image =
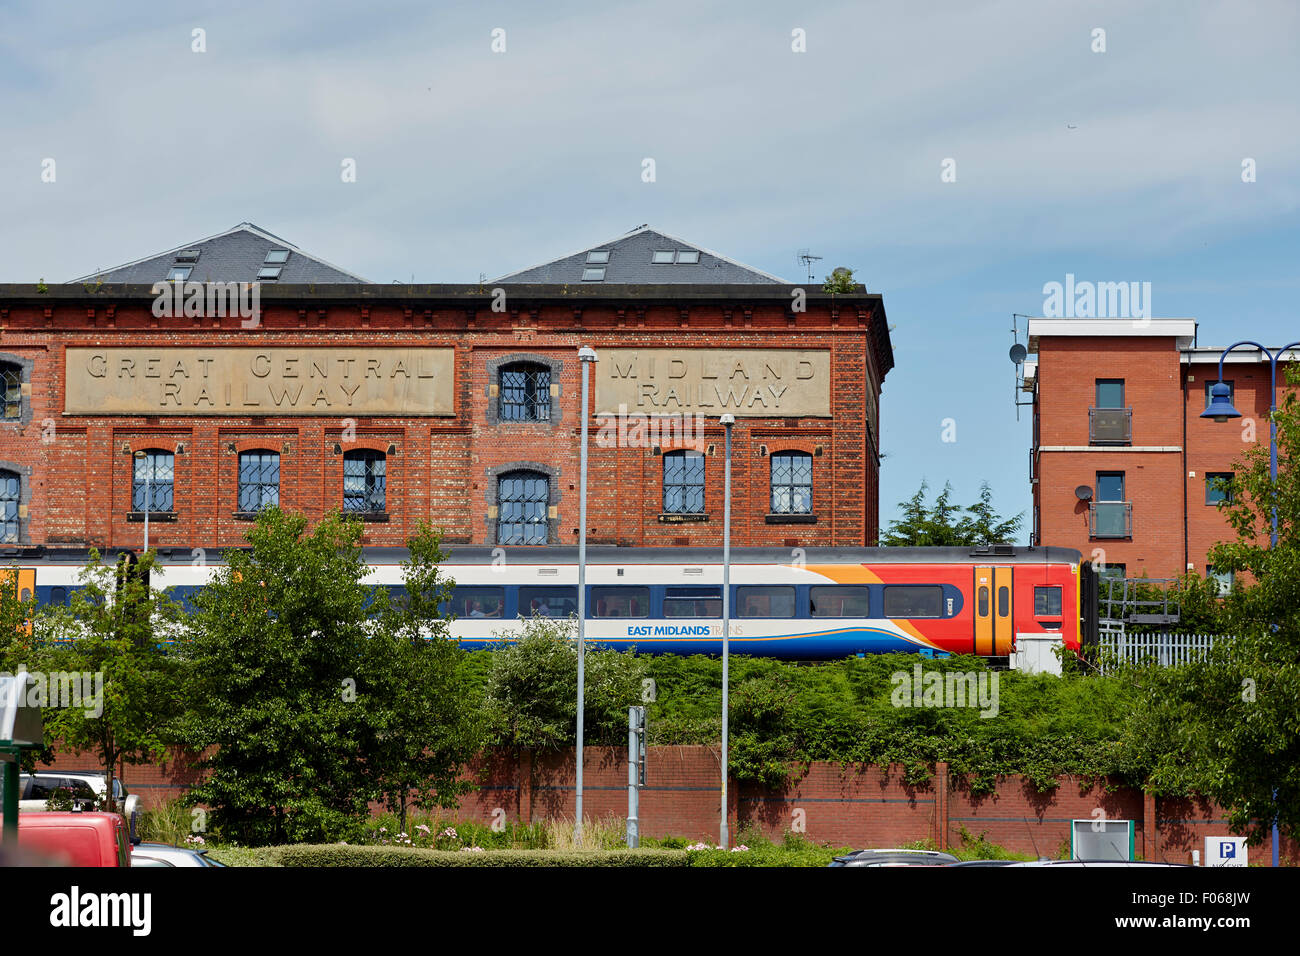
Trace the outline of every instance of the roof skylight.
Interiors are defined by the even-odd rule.
[[[679,250],[677,253],[677,264],[698,264],[700,253],[696,250]]]
[[[652,264],[671,264],[674,260],[674,250],[657,250],[653,252],[652,259]]]
[[[582,281],[603,281],[606,270],[603,268],[587,268],[583,270]]]
[[[258,271],[257,278],[260,280],[278,280],[282,270],[280,266],[264,266]]]
[[[608,264],[610,253],[608,250],[602,250],[600,251],[588,251],[586,259],[587,264]]]
[[[265,264],[269,265],[276,264],[282,264],[286,263],[289,256],[289,250],[269,250],[265,259]]]

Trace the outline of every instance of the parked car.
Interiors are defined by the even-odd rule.
[[[1114,860],[1098,859],[1094,860],[1073,859],[1069,860],[1041,860],[1015,863],[1011,865],[1026,867],[1057,867],[1072,868],[1133,867],[1137,868],[1150,867],[1186,867],[1188,864],[1178,864],[1153,861],[1129,860]]]
[[[126,825],[122,817],[115,813],[84,811],[78,812],[53,811],[42,813],[20,813],[18,824],[18,844],[26,859],[33,861],[38,857],[53,865],[84,867],[124,867],[130,865]]]
[[[141,843],[131,846],[131,867],[225,867],[226,865],[207,855],[209,850],[174,846],[158,843]]]
[[[39,771],[35,774],[21,774],[20,811],[45,810],[47,801],[57,791],[63,789],[70,790],[74,800],[94,800],[98,809],[102,809],[107,788],[105,774],[97,772],[69,771]],[[139,811],[139,797],[127,792],[120,779],[115,777],[113,793],[118,810],[129,820]]]
[[[981,859],[973,860],[961,861],[945,865],[951,867],[996,867],[1012,865],[1020,861],[1010,860]]]
[[[935,851],[903,849],[866,849],[835,858],[828,866],[833,867],[929,866],[951,865],[958,862],[957,858],[951,854]]]

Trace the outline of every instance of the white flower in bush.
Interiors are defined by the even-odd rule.
[[[470,846],[466,847],[462,847],[460,852],[485,852],[483,847],[478,846]]]

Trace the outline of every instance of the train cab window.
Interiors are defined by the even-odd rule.
[[[810,609],[812,617],[869,617],[868,587],[864,586],[815,586],[810,589]]]
[[[943,605],[942,588],[938,586],[895,585],[884,587],[884,616],[890,618],[937,618],[943,616]]]
[[[504,589],[500,587],[458,587],[454,588],[449,610],[459,618],[479,619],[484,618],[501,618],[504,605]]]
[[[789,618],[795,616],[795,590],[793,586],[742,586],[737,588],[737,616],[743,618]]]
[[[717,587],[691,588],[680,588],[668,587],[665,594],[663,616],[667,618],[721,618],[721,589]]]
[[[1035,587],[1034,594],[1035,616],[1046,616],[1053,617],[1062,615],[1062,588],[1058,586],[1048,586],[1046,587]]]
[[[519,587],[519,597],[518,612],[525,617],[564,618],[577,613],[577,591],[575,587],[553,586]]]
[[[643,618],[649,615],[649,589],[645,587],[626,586],[592,587],[592,616],[598,618]]]

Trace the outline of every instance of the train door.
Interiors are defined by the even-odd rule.
[[[983,656],[1004,656],[1011,653],[1014,635],[1013,621],[1012,568],[1004,567],[977,566],[974,570],[975,625],[974,630],[974,653]]]
[[[994,578],[994,647],[991,653],[995,656],[1005,656],[1011,654],[1014,642],[1013,609],[1013,569],[1009,567],[993,568]]]

